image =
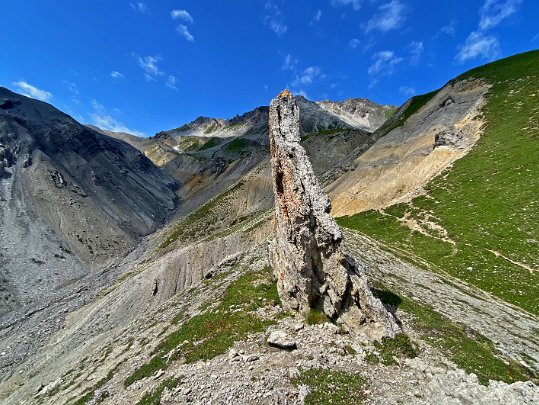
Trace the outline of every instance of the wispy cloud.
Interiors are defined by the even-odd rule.
[[[393,0],[388,3],[382,5],[378,8],[378,12],[369,20],[364,31],[369,32],[375,30],[385,32],[396,29],[402,26],[406,19],[406,6],[398,0]]]
[[[313,25],[321,20],[322,16],[322,12],[321,10],[317,10],[314,15],[311,21],[310,25]]]
[[[179,35],[186,39],[187,41],[191,42],[195,42],[195,39],[193,35],[189,32],[188,27],[182,24],[181,24],[176,27],[176,31],[177,31]]]
[[[501,23],[505,19],[517,12],[519,6],[524,0],[486,0],[479,12],[480,18],[479,29],[484,31],[495,27]]]
[[[141,57],[135,54],[133,55],[144,72],[144,76],[147,81],[155,81],[159,76],[163,76],[164,72],[159,69],[158,64],[163,59],[159,56],[147,56]]]
[[[413,41],[409,46],[410,52],[410,64],[413,65],[417,65],[419,62],[423,53],[425,48],[423,42],[418,41],[420,42]]]
[[[407,97],[412,97],[417,94],[415,88],[410,87],[406,86],[401,86],[399,89],[399,93]]]
[[[175,20],[181,20],[185,21],[189,23],[193,23],[195,21],[194,20],[190,14],[190,13],[185,10],[177,9],[176,10],[172,10],[170,14],[172,19]]]
[[[350,40],[348,44],[352,49],[355,49],[360,46],[361,42],[359,39],[354,38]]]
[[[284,59],[282,67],[282,70],[294,70],[296,67],[298,63],[298,59],[289,54],[287,54]]]
[[[112,78],[116,79],[120,79],[124,78],[124,76],[121,72],[117,71],[112,71],[110,75],[111,75]]]
[[[305,69],[301,74],[297,76],[293,83],[293,86],[296,87],[302,85],[308,85],[312,83],[313,83],[314,79],[320,76],[321,72],[320,68],[316,66],[310,66]]]
[[[459,62],[465,62],[472,59],[479,58],[488,60],[492,60],[500,56],[501,52],[499,41],[497,38],[491,35],[487,35],[480,31],[473,31],[468,37],[465,42],[460,48],[456,57]]]
[[[176,83],[177,85],[177,78],[173,75],[169,75],[166,82],[165,83],[166,86],[174,90],[177,90]]]
[[[524,0],[485,0],[479,11],[480,18],[477,30],[470,33],[465,42],[457,48],[456,60],[461,63],[465,62],[469,60],[479,58],[487,60],[493,60],[501,55],[501,48],[499,40],[496,36],[488,33],[488,31],[496,27],[504,20],[514,14],[518,11],[518,7]]]
[[[396,66],[404,60],[403,58],[395,55],[394,51],[384,50],[386,51],[379,51],[373,55],[373,61],[372,65],[368,69],[368,73],[371,75],[379,75],[377,74],[389,75],[393,74]]]
[[[454,19],[452,19],[448,24],[442,27],[441,27],[439,32],[450,36],[455,36],[456,32],[456,27],[458,23],[458,20]]]
[[[128,4],[131,6],[129,7],[135,11],[142,13],[146,13],[149,12],[149,8],[145,3],[141,2],[132,2]]]
[[[17,91],[26,96],[43,101],[49,101],[53,96],[53,94],[47,91],[40,89],[37,87],[30,84],[25,81],[20,81],[12,83],[17,89]]]
[[[80,92],[76,83],[68,81],[69,80],[64,80],[61,82],[63,82],[71,93],[75,95],[78,95]]]
[[[129,128],[111,116],[106,110],[104,106],[97,101],[94,98],[91,102],[91,105],[94,111],[88,114],[91,121],[90,123],[102,129],[117,132],[123,132],[137,135],[141,136],[145,135],[140,132]]]
[[[306,99],[310,99],[307,93],[303,90],[295,90],[297,91],[292,92],[296,95],[305,97]]]
[[[353,9],[357,11],[361,8],[361,5],[362,1],[360,0],[330,0],[330,4],[334,7],[347,6],[352,6]]]
[[[277,0],[267,0],[264,5],[265,12],[265,16],[264,20],[270,29],[280,37],[286,34],[288,30],[288,26],[286,25],[284,17],[277,3]]]

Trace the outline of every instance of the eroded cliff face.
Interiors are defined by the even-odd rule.
[[[277,279],[277,286],[284,308],[306,315],[313,308],[321,309],[331,319],[345,325],[351,331],[365,333],[372,338],[392,337],[401,330],[393,317],[371,293],[364,272],[344,253],[342,245],[343,235],[330,214],[331,205],[329,199],[320,186],[304,149],[300,144],[299,109],[290,92],[286,90],[271,102],[269,120],[272,175],[275,198],[275,221],[274,226],[275,238],[269,245],[269,259]]]

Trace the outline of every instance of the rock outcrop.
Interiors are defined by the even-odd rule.
[[[322,310],[330,319],[344,325],[353,332],[363,331],[372,338],[392,337],[401,330],[392,315],[370,291],[365,274],[344,251],[342,246],[343,236],[338,226],[330,214],[331,205],[329,199],[320,186],[304,149],[300,144],[299,108],[290,92],[285,90],[270,104],[269,127],[271,161],[275,202],[275,238],[269,245],[269,259],[277,279],[277,286],[284,308],[306,315],[313,308]]]

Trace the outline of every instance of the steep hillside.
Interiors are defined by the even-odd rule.
[[[383,242],[387,248],[423,267],[459,278],[531,313],[539,315],[539,227],[538,193],[539,185],[539,129],[537,125],[539,118],[539,51],[532,51],[477,68],[455,79],[438,92],[415,99],[401,114],[403,118],[390,126],[375,145],[357,159],[357,168],[331,186],[335,215],[352,214],[363,210],[376,209],[340,219],[342,225],[358,230]],[[393,163],[395,169],[383,170],[375,168],[385,159]],[[364,178],[349,190],[347,184],[354,182],[349,176]],[[381,189],[372,190],[365,182],[377,181]],[[460,114],[452,117],[449,112],[461,109]],[[450,121],[440,124],[440,118]]]
[[[0,314],[12,308],[37,303],[39,299],[56,293],[57,288],[81,277],[93,269],[108,265],[136,246],[139,237],[152,232],[163,223],[175,206],[174,181],[163,173],[138,151],[126,143],[105,136],[80,124],[48,104],[15,94],[0,87],[0,230],[2,293]]]

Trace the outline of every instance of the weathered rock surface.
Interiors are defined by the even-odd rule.
[[[295,349],[297,345],[296,346],[296,341],[285,332],[280,330],[278,330],[271,333],[267,340],[268,344],[271,346],[287,350]]]
[[[290,92],[284,91],[271,102],[269,120],[273,183],[275,198],[275,238],[269,245],[269,258],[277,279],[278,290],[285,309],[295,311],[305,315],[313,308],[320,308],[331,319],[344,324],[351,330],[357,332],[361,330],[372,338],[392,337],[401,330],[394,318],[372,294],[368,286],[366,277],[350,257],[345,255],[342,246],[343,236],[338,226],[329,213],[331,206],[329,199],[321,189],[305,151],[300,144],[299,109]]]

